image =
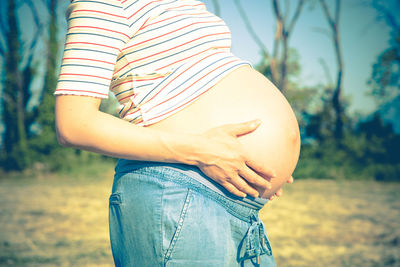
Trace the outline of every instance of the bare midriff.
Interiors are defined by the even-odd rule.
[[[300,148],[300,137],[298,124],[293,111],[286,99],[278,89],[266,78],[260,73],[247,65],[238,68],[231,72],[193,103],[177,113],[159,122],[147,127],[173,132],[196,134],[204,133],[208,129],[230,123],[239,123],[259,118],[263,122],[254,132],[238,137],[251,159],[268,168],[274,170],[276,177],[272,179],[272,189],[268,190],[256,188],[262,197],[269,197],[285,184],[293,172],[298,160]]]

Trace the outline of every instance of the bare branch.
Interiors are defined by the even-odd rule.
[[[39,18],[38,12],[36,8],[31,0],[25,0],[25,2],[29,7],[33,16],[34,22],[37,28],[32,41],[29,49],[33,49],[35,46],[38,38],[42,30],[42,25]]]
[[[341,139],[343,135],[343,106],[341,102],[342,82],[343,78],[344,68],[342,50],[340,43],[340,37],[338,24],[340,17],[340,12],[341,0],[335,0],[335,20],[333,20],[328,7],[325,0],[319,0],[324,13],[332,32],[332,39],[334,46],[337,66],[336,77],[337,75],[335,88],[332,93],[332,97],[331,101],[335,112],[335,122],[334,135],[340,146]]]
[[[298,0],[295,11],[292,18],[289,18],[290,14],[290,1],[285,1],[285,6],[284,15],[283,15],[279,0],[273,0],[272,3],[273,7],[273,11],[276,18],[276,31],[273,49],[273,57],[271,60],[271,75],[274,81],[283,93],[285,92],[287,86],[288,80],[288,69],[289,47],[289,38],[299,17],[301,12],[304,5],[304,0]],[[283,50],[280,52],[280,48]],[[277,69],[279,66],[279,72]]]
[[[340,20],[340,13],[341,5],[341,1],[335,1],[335,24],[338,25]]]
[[[4,54],[7,48],[6,41],[7,30],[6,27],[6,23],[7,22],[3,21],[6,17],[4,14],[0,14],[0,39],[1,37],[0,44],[0,51],[1,55],[5,55]],[[0,11],[1,13],[1,9]]]
[[[5,25],[7,24],[2,21],[0,21],[0,33],[4,38],[5,34],[6,36],[7,30]],[[3,15],[1,14],[2,15],[1,18],[3,18]]]
[[[235,4],[238,10],[240,15],[244,22],[246,27],[249,32],[249,33],[253,39],[262,51],[263,57],[267,58],[268,56],[268,51],[266,47],[259,37],[255,32],[242,6],[241,5],[240,0],[235,0]]]
[[[273,0],[273,7],[275,15],[278,18],[276,19],[282,23],[283,26],[283,19],[281,11],[279,4],[280,3],[276,0]]]
[[[220,6],[218,0],[213,0],[212,2],[214,7],[215,13],[214,11],[215,15],[219,16],[221,15],[220,10]]]
[[[299,17],[301,12],[304,5],[304,0],[300,0],[297,5],[296,10],[289,25],[287,31],[291,33]]]
[[[290,1],[286,0],[285,3],[285,9],[283,17],[283,21],[285,25],[286,23],[287,22],[290,15]]]
[[[321,5],[327,19],[329,24],[330,24],[331,27],[334,27],[334,22],[329,10],[329,9],[325,0],[320,0]]]
[[[30,63],[33,58],[33,53],[43,29],[43,26],[39,18],[38,12],[32,1],[33,0],[25,0],[24,3],[27,4],[31,11],[35,25],[36,25],[36,30],[33,36],[32,40],[28,49],[27,64],[31,64]]]

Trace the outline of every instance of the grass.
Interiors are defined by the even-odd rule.
[[[261,218],[265,222],[278,266],[400,266],[400,183],[381,183],[369,181],[299,180],[295,184],[286,186],[284,194],[280,199],[270,202],[261,212]],[[29,174],[12,174],[0,179],[0,266],[113,266],[108,236],[108,196],[111,188],[113,167],[109,162],[98,166],[87,166],[80,171],[57,175]]]
[[[400,183],[380,183],[372,181],[345,181],[323,180],[301,180],[292,185],[285,187],[286,193],[277,201],[272,201],[261,211],[261,218],[266,224],[278,266],[400,266]]]

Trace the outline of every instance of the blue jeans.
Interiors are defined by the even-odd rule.
[[[264,225],[259,218],[258,211],[263,200],[250,199],[244,200],[236,197],[226,192],[222,193],[200,181],[199,177],[210,180],[196,167],[180,164],[171,164],[120,160],[116,168],[116,173],[110,198],[109,215],[111,245],[115,264],[117,266],[261,266],[276,266]]]

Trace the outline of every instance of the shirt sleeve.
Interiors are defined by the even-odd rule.
[[[116,0],[74,0],[69,6],[67,13],[67,21],[68,27],[60,73],[56,90],[54,94],[58,95],[62,94],[73,95],[91,96],[101,98],[107,98],[115,63],[118,55],[126,43],[130,39],[129,30],[129,25],[120,1]]]

